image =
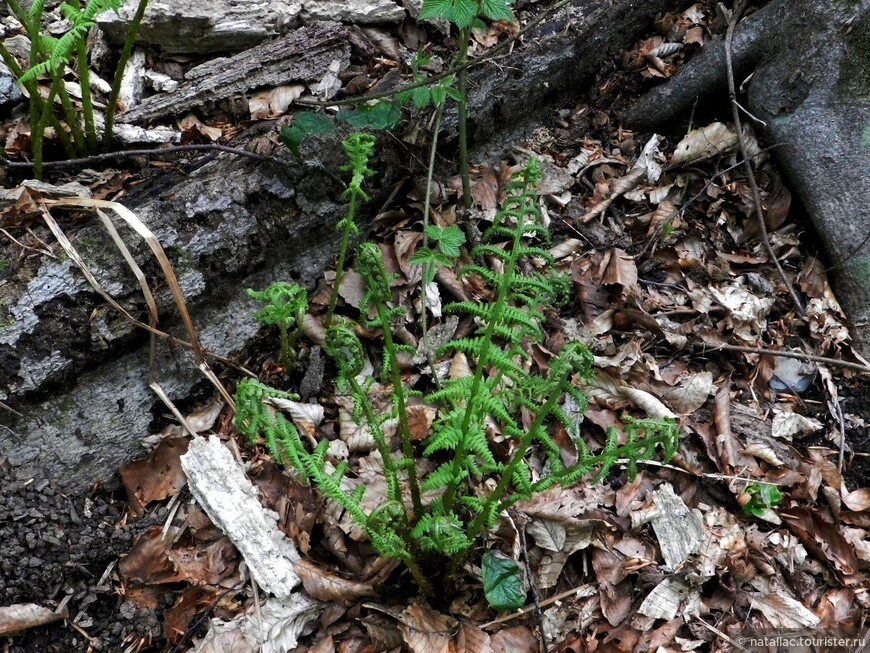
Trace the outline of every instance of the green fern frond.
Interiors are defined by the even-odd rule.
[[[412,537],[419,542],[424,550],[439,553],[446,556],[454,556],[464,551],[472,545],[465,534],[465,524],[458,516],[452,513],[444,515],[435,515],[430,513],[422,516],[411,533]]]

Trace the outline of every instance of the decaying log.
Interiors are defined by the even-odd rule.
[[[110,482],[119,466],[142,452],[140,441],[150,433],[152,420],[166,412],[148,387],[147,336],[109,310],[68,260],[40,259],[32,254],[6,275],[6,284],[0,287],[0,322],[12,322],[0,331],[0,400],[19,412],[18,416],[0,407],[0,418],[7,431],[0,440],[0,459],[9,458],[20,477],[48,477],[67,489],[81,489],[97,481]],[[344,157],[337,137],[306,138],[302,164],[287,156],[287,166],[253,162],[222,154],[180,175],[169,171],[132,192],[124,201],[157,235],[172,260],[205,348],[226,357],[245,351],[260,329],[252,316],[257,305],[245,294],[245,288],[263,288],[274,280],[295,280],[310,288],[332,262],[337,243],[335,225],[347,210],[335,174]],[[472,138],[478,149],[471,158],[495,163],[512,149],[514,135],[535,120],[548,118],[554,107],[574,102],[605,61],[649,29],[656,14],[679,6],[680,0],[610,0],[575,0],[562,11],[543,23],[507,56],[477,68],[471,77]],[[144,317],[145,307],[140,288],[102,229],[91,218],[79,224],[59,214],[61,224],[88,259],[105,288],[128,310]],[[377,148],[378,185],[367,189],[373,196],[358,216],[363,227],[408,171],[411,156],[399,134],[380,137]],[[172,400],[184,399],[202,379],[186,349],[161,345],[156,378]],[[172,314],[172,303],[145,248],[133,248],[157,292],[162,327],[183,336]],[[188,109],[168,98],[152,101],[179,115]],[[338,29],[320,40],[330,53]],[[19,261],[17,249],[5,257]],[[299,59],[309,61],[308,53],[299,52]],[[445,141],[453,128],[447,123]],[[2,248],[15,248],[6,240]]]
[[[339,62],[342,70],[348,66],[350,57],[349,28],[336,23],[320,23],[314,26],[301,28],[275,41],[268,42],[229,58],[217,58],[192,69],[185,75],[185,81],[174,92],[154,95],[120,116],[118,121],[132,124],[147,123],[172,115],[181,115],[196,107],[207,107],[213,103],[244,95],[252,89],[274,87],[295,83],[319,82],[335,61]]]

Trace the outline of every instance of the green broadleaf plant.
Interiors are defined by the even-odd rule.
[[[445,584],[483,532],[494,526],[502,511],[557,484],[570,485],[591,474],[600,482],[618,461],[627,461],[629,476],[634,477],[638,461],[651,459],[659,448],[665,461],[675,453],[679,431],[672,421],[626,419],[622,436],[612,428],[602,451],[593,454],[579,435],[579,415],[585,410],[586,399],[575,383],[592,375],[592,355],[584,345],[573,341],[551,359],[547,373],[540,376],[530,374],[527,347],[542,342],[543,307],[558,304],[563,284],[554,283],[552,256],[529,239],[548,242],[548,232],[541,224],[536,188],[540,175],[536,161],[530,161],[509,183],[503,205],[472,256],[482,263],[484,255],[499,262],[497,270],[476,263],[465,267],[460,274],[479,276],[494,293],[488,304],[461,302],[446,306],[444,311],[470,316],[479,324],[476,334],[449,342],[441,351],[465,354],[474,370],[473,376],[448,379],[441,388],[421,398],[440,409],[422,453],[436,465],[425,478],[419,478],[407,409],[409,396],[421,393],[404,388],[398,356],[413,349],[394,340],[391,333],[404,311],[393,303],[391,283],[378,246],[366,243],[359,247],[355,266],[368,288],[359,308],[366,327],[383,332],[382,382],[392,389],[390,409],[379,415],[368,395],[374,379],[363,375],[367,360],[364,348],[349,322],[336,318],[326,332],[324,348],[338,367],[337,390],[354,398],[353,420],[368,427],[381,458],[387,490],[383,504],[368,514],[361,506],[365,485],[352,486],[346,462],[334,467],[327,457],[326,439],[310,452],[292,425],[263,401],[284,394],[251,381],[242,381],[237,392],[237,429],[254,442],[262,438],[277,460],[293,467],[306,480],[315,484],[324,496],[340,505],[367,533],[376,552],[403,561],[424,593],[433,589],[422,568],[433,558],[452,557]],[[579,462],[566,466],[548,428],[559,422],[573,438]],[[508,458],[499,458],[490,448],[485,430],[491,419],[510,443]],[[461,240],[451,229],[431,234],[445,258],[457,253]],[[545,461],[545,473],[535,475],[526,458],[532,450]],[[515,601],[493,590],[494,607],[513,605]],[[496,572],[496,588],[513,577]],[[534,271],[533,259],[544,264],[544,271]],[[394,437],[389,435],[387,424],[396,424]]]
[[[523,575],[517,562],[496,551],[487,551],[482,557],[483,590],[487,601],[492,608],[499,611],[510,611],[517,610],[525,604],[525,594],[523,582]]]

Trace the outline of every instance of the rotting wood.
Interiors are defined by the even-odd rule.
[[[71,263],[31,257],[10,273],[0,295],[16,325],[0,334],[0,399],[24,416],[0,409],[0,420],[11,434],[0,441],[0,458],[9,458],[18,476],[55,478],[65,489],[80,489],[113,479],[118,467],[141,453],[140,441],[149,435],[153,418],[164,412],[148,388],[146,336],[105,308]],[[179,174],[170,169],[134,190],[124,201],[156,234],[174,263],[205,349],[228,357],[247,348],[259,332],[245,288],[262,288],[276,280],[294,279],[311,288],[330,264],[337,242],[334,226],[346,209],[334,173],[344,161],[338,137],[309,137],[303,145],[304,165],[284,153],[288,165],[283,169],[268,162],[257,163],[225,154],[199,160]],[[471,77],[472,160],[496,163],[510,152],[519,131],[531,130],[557,106],[571,106],[604,62],[649,28],[656,14],[681,4],[676,0],[655,0],[639,5],[633,0],[617,0],[605,6],[597,0],[577,0],[538,27],[510,55],[480,67]],[[87,219],[74,225],[60,219],[93,262],[97,276],[122,304],[139,311],[143,301],[105,235]],[[379,171],[378,186],[369,188],[372,198],[360,214],[360,231],[408,170],[409,153],[399,134],[380,137],[372,167]],[[184,398],[201,379],[186,352],[161,344],[157,379],[173,400]],[[162,327],[174,332],[170,301],[157,293]],[[306,35],[317,33],[326,45],[345,28],[338,26],[328,35],[319,26],[303,30]],[[161,111],[179,111],[168,106],[175,93],[159,100]],[[142,120],[157,105],[157,99],[139,109]],[[240,135],[231,145],[248,146],[253,136]],[[251,129],[260,134],[271,127],[266,122]],[[456,128],[447,121],[444,130],[448,139]]]
[[[319,23],[310,27],[304,27],[274,41],[270,41],[231,57],[218,58],[189,70],[184,81],[174,92],[159,94],[145,99],[137,106],[118,116],[118,123],[146,124],[171,115],[182,115],[189,110],[242,95],[255,88],[319,81],[328,70],[331,63],[338,60],[342,70],[350,63],[350,28],[336,23]]]

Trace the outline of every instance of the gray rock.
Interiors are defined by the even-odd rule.
[[[0,61],[0,109],[8,108],[22,100],[23,96],[21,89],[16,79],[7,66]]]

